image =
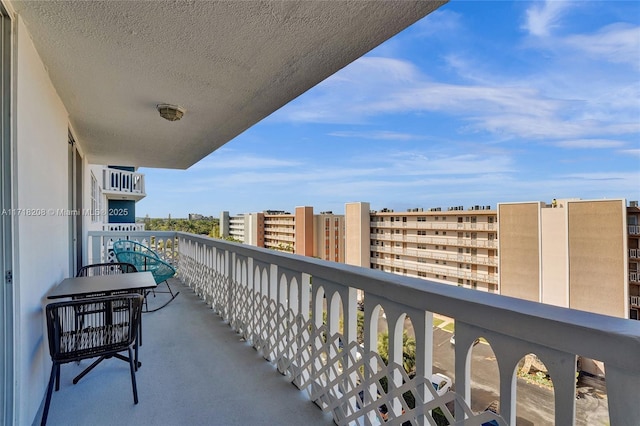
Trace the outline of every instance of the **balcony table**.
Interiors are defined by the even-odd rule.
[[[71,297],[89,297],[93,295],[108,295],[127,292],[136,293],[141,293],[146,289],[151,289],[157,287],[155,281],[151,272],[136,272],[136,273],[105,275],[66,278],[57,286],[48,293],[47,298],[52,299]]]
[[[134,273],[90,276],[66,278],[57,286],[50,291],[47,295],[47,299],[74,298],[80,298],[96,296],[105,296],[126,293],[138,293],[144,295],[145,290],[157,287],[155,280],[151,272],[136,272]],[[135,366],[140,368],[141,364],[138,360],[138,347],[141,337],[142,322],[141,320],[136,343],[135,356]],[[105,358],[101,357],[73,380],[74,384]],[[118,354],[114,356],[127,362],[129,362],[128,358]]]

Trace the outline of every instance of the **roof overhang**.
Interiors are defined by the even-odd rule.
[[[183,169],[192,165],[310,88],[440,6],[445,1],[104,1],[12,1],[13,8],[24,21],[70,117],[70,124],[90,163]],[[161,118],[155,106],[165,103],[180,105],[187,110],[182,120],[170,122]]]

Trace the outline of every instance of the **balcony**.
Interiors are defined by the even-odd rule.
[[[629,258],[632,259],[636,259],[640,258],[640,249],[635,248],[633,249],[629,249]]]
[[[109,168],[103,168],[103,192],[108,199],[129,200],[139,201],[146,196],[144,180],[144,174],[135,172]]]
[[[628,231],[629,235],[640,235],[640,225],[628,225]]]
[[[136,375],[140,404],[133,405],[127,364],[116,360],[107,360],[75,385],[71,383],[73,377],[85,368],[90,362],[73,363],[62,366],[60,391],[54,392],[48,420],[48,426],[76,424],[92,425],[107,424],[134,425],[190,425],[280,424],[287,418],[304,419],[304,424],[328,426],[332,424],[331,416],[318,409],[305,394],[293,387],[285,377],[274,373],[273,368],[242,339],[218,316],[191,291],[174,278],[170,284],[181,293],[167,308],[143,316],[143,344],[140,349],[142,365]]]
[[[481,424],[489,414],[478,414],[472,392],[470,350],[476,337],[485,337],[496,356],[502,424],[515,424],[518,414],[515,369],[525,354],[536,353],[548,368],[554,385],[554,424],[588,424],[588,411],[576,397],[576,355],[604,362],[610,424],[637,424],[640,414],[635,388],[640,378],[640,367],[630,355],[640,348],[640,323],[473,291],[411,278],[182,233],[164,232],[115,233],[89,232],[89,262],[107,261],[111,241],[127,237],[148,243],[178,266],[180,279],[204,301],[199,308],[188,307],[173,319],[154,314],[146,316],[141,377],[150,377],[148,387],[141,384],[141,399],[147,403],[143,391],[151,392],[152,407],[144,421],[171,419],[169,411],[189,408],[182,419],[213,418],[250,420],[259,415],[250,405],[276,407],[275,423],[284,421],[291,411],[314,407],[290,389],[298,389],[327,412],[337,424],[382,424],[378,407],[388,407],[389,424],[400,424],[408,420],[427,425],[427,417],[436,406],[441,408],[451,423]],[[454,353],[455,390],[438,397],[427,380],[433,369],[434,338],[433,313],[455,319],[456,343]],[[402,325],[408,315],[414,328],[416,343],[416,376],[409,378],[402,367]],[[386,366],[375,352],[378,320],[383,309],[389,327],[390,361]],[[364,294],[364,348],[357,344],[358,293]],[[141,414],[125,401],[112,409],[132,424]],[[229,346],[229,352],[240,346],[247,354],[209,355],[207,347]],[[327,418],[307,411],[291,418],[304,419],[304,424],[322,424]],[[161,338],[155,361],[150,355],[153,327],[160,327]],[[176,361],[151,373],[145,373],[165,357],[175,357]],[[274,378],[263,384],[264,360],[270,362]],[[388,377],[389,392],[375,392],[380,377]],[[181,325],[196,324],[197,336],[189,338]],[[92,405],[79,403],[87,416],[100,416]],[[186,289],[183,301],[167,308],[166,316],[192,296]],[[415,397],[415,406],[409,407],[402,396],[409,392]],[[54,395],[54,411],[63,404],[61,393]],[[223,322],[230,327],[226,334],[218,329]],[[210,306],[221,319],[216,319],[204,306]],[[210,326],[201,327],[203,321],[214,321]],[[288,379],[295,387],[281,386]],[[107,389],[103,382],[94,392]],[[229,383],[238,393],[226,391]],[[244,371],[249,370],[254,377],[248,379]],[[342,322],[344,333],[338,334]]]

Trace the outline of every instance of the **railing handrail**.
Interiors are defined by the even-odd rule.
[[[144,174],[139,172],[117,169],[107,167],[103,169],[103,191],[112,191],[125,192],[135,194],[145,194],[144,179]],[[115,178],[116,184],[113,184]]]
[[[544,304],[442,284],[418,278],[408,277],[365,268],[270,250],[182,232],[177,234],[205,244],[212,244],[248,257],[254,257],[258,252],[262,261],[275,264],[291,270],[301,270],[315,277],[320,277],[349,286],[354,287],[412,308],[434,312],[517,338],[522,338],[522,329],[519,325],[531,320],[535,323],[532,328],[540,330],[553,330],[553,332],[528,335],[526,340],[564,352],[577,354],[599,360],[604,360],[621,368],[640,372],[640,365],[628,354],[638,350],[640,343],[640,323],[619,318]],[[504,315],[500,321],[495,321],[496,315]],[[612,346],[618,349],[612,353]]]

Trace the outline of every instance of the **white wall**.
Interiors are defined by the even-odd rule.
[[[68,209],[68,115],[56,91],[21,19],[17,19],[15,67],[15,125],[16,159],[14,178],[14,198],[17,202],[16,208],[27,209]],[[16,293],[16,340],[15,344],[16,374],[17,424],[31,424],[42,401],[50,370],[50,362],[43,311],[46,292],[69,274],[69,217],[48,213],[44,216],[21,216],[17,218],[15,285]]]

